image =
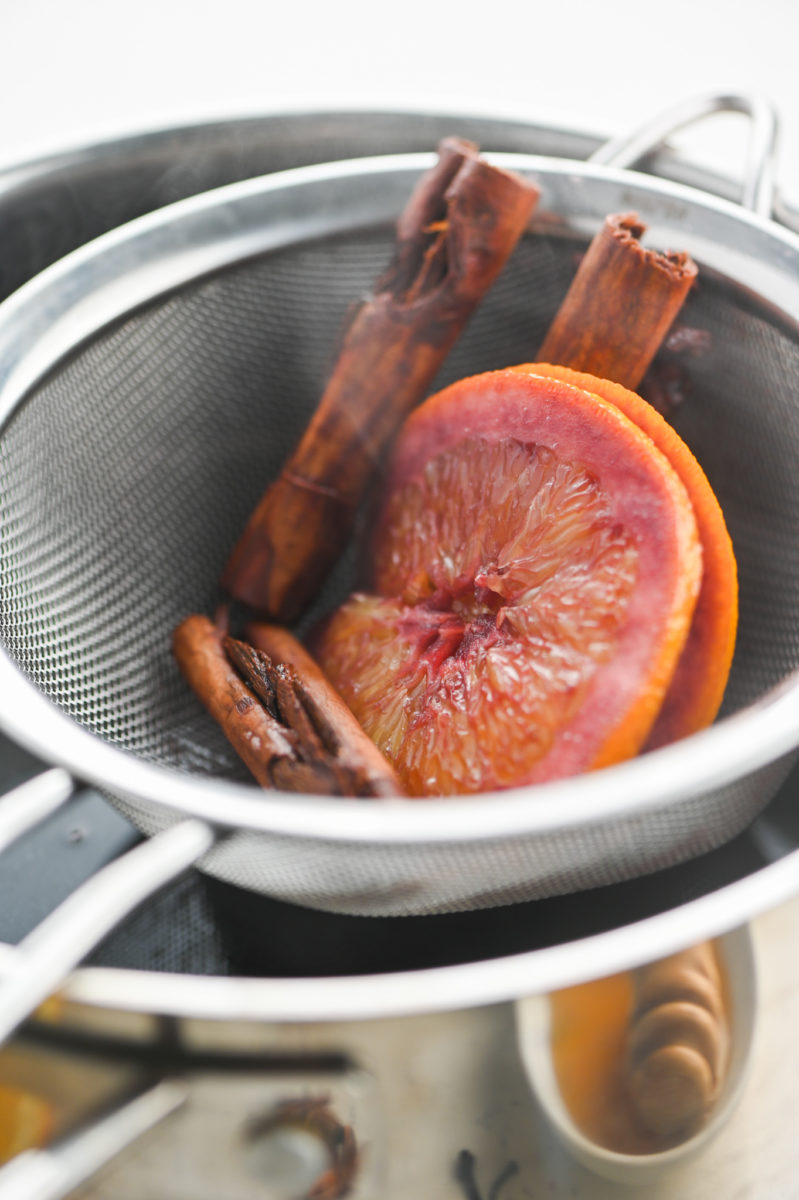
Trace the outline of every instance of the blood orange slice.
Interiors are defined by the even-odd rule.
[[[687,643],[647,743],[647,748],[654,748],[673,742],[710,724],[717,714],[722,701],[732,662],[738,621],[738,593],[736,560],[721,508],[703,470],[686,444],[662,416],[640,396],[618,384],[560,366],[537,363],[514,368],[521,371],[556,378],[594,392],[615,405],[652,439],[669,461],[685,485],[693,506],[703,551],[703,578]]]
[[[550,378],[507,369],[462,380],[430,399],[409,418],[396,445],[375,530],[372,592],[355,594],[328,620],[316,647],[321,664],[370,735],[396,767],[410,794],[418,795],[474,792],[563,777],[618,761],[639,751],[653,725],[688,635],[701,579],[701,549],[691,501],[678,475],[650,438],[614,405],[587,390]]]

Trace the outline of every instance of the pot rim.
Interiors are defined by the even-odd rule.
[[[172,117],[164,123],[154,116],[152,124],[124,123],[113,129],[99,129],[87,136],[63,135],[56,140],[40,143],[22,159],[16,154],[7,159],[0,158],[0,190],[5,184],[13,185],[26,176],[36,176],[64,165],[130,153],[163,140],[191,137],[204,138],[209,134],[239,126],[286,125],[287,137],[294,140],[298,126],[306,122],[317,130],[320,120],[352,122],[360,126],[370,119],[382,120],[461,121],[572,141],[577,152],[584,153],[588,144],[593,149],[606,143],[607,137],[573,124],[554,124],[536,119],[527,106],[502,103],[488,107],[482,99],[480,109],[471,108],[472,99],[465,95],[461,104],[456,97],[449,102],[438,96],[431,102],[413,99],[401,94],[376,104],[366,98],[341,99],[331,104],[328,96],[321,94],[256,110],[231,106],[228,110],[215,107]]]
[[[799,888],[799,854],[797,850],[742,879],[663,913],[597,934],[537,950],[464,964],[370,975],[284,978],[187,975],[128,968],[80,967],[69,976],[58,994],[67,1005],[187,1020],[290,1023],[301,1024],[410,1017],[509,1002],[598,979],[658,959],[705,940],[725,935],[795,897]],[[13,966],[14,948],[0,942],[0,965]],[[69,1029],[69,1009],[59,1011],[56,1021],[60,1029]],[[81,1032],[87,1032],[86,1020],[80,1022]]]

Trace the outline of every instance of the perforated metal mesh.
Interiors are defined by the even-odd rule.
[[[392,231],[385,229],[309,242],[263,256],[207,278],[136,313],[76,350],[19,408],[0,441],[0,520],[2,524],[0,638],[37,686],[87,728],[139,756],[185,771],[244,777],[222,737],[180,680],[169,653],[170,631],[187,612],[213,610],[219,572],[255,501],[296,440],[320,394],[348,308],[379,274],[390,255]],[[739,559],[741,584],[740,637],[725,712],[745,706],[799,665],[799,493],[794,480],[799,451],[799,348],[796,337],[747,294],[707,275],[684,311],[685,322],[711,332],[710,351],[688,361],[692,389],[673,422],[699,456],[722,503]],[[574,271],[575,243],[538,235],[525,240],[453,351],[438,384],[469,373],[531,359]],[[355,582],[352,553],[321,594],[309,621],[330,608]],[[719,841],[716,817],[702,850]],[[584,885],[603,883],[593,865]],[[486,904],[514,897],[484,895]],[[543,887],[564,890],[561,878]]]
[[[169,656],[170,630],[188,612],[213,608],[216,579],[254,501],[300,434],[318,398],[353,297],[362,295],[388,260],[391,232],[331,239],[263,258],[212,277],[133,316],[80,350],[29,399],[0,443],[4,579],[2,637],[36,684],[85,725],[110,740],[160,762],[206,771],[236,770],[226,748],[181,682]],[[529,242],[520,253],[447,366],[448,378],[480,366],[502,365],[530,354],[540,331],[520,295],[536,277],[548,291],[558,291],[564,266],[546,244]],[[319,600],[315,612],[322,612],[353,583],[344,568]]]

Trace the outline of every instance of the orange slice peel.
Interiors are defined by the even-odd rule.
[[[736,559],[721,507],[705,474],[689,447],[658,411],[637,394],[616,383],[564,367],[545,363],[524,364],[512,369],[560,380],[594,392],[615,406],[643,430],[667,458],[685,486],[693,506],[703,552],[703,578],[687,643],[645,748],[652,749],[672,743],[713,723],[721,705],[733,660],[738,620],[738,585]]]

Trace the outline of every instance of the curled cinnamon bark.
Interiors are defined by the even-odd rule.
[[[227,563],[221,582],[228,593],[261,614],[287,623],[295,619],[312,597],[346,542],[354,514],[386,446],[404,419],[422,398],[472,311],[499,273],[525,227],[539,194],[533,185],[480,159],[473,144],[453,138],[441,143],[438,163],[420,182],[399,222],[394,260],[349,327],[336,365],[310,424],[282,472],[264,494]]]
[[[281,687],[285,678],[290,680],[294,698],[283,701],[280,697],[285,694],[285,687],[278,693],[278,704],[285,715],[298,706],[312,725],[339,770],[344,772],[343,781],[352,787],[352,779],[359,785],[356,794],[388,797],[405,794],[398,778],[379,749],[366,734],[348,707],[335,690],[316,662],[300,642],[285,628],[263,622],[253,622],[246,629],[252,652],[263,662],[274,664],[271,669],[274,686]],[[298,716],[294,729],[304,727],[304,720]],[[252,679],[248,672],[244,678]]]
[[[697,275],[697,267],[686,253],[662,253],[644,248],[639,241],[646,228],[634,213],[609,216],[592,242],[536,357],[541,361],[565,366],[611,380],[635,391],[663,341]]]
[[[221,728],[244,763],[262,786],[295,792],[384,797],[402,795],[402,788],[392,770],[308,655],[304,655],[313,669],[309,671],[298,656],[299,666],[273,660],[265,653],[227,636],[205,616],[195,614],[185,619],[173,633],[173,652],[185,679]]]

